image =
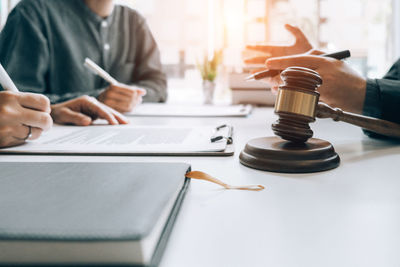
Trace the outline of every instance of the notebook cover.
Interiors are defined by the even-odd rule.
[[[184,174],[189,170],[190,165],[181,163],[12,163],[0,163],[0,240],[91,241],[122,241],[139,240],[146,236],[152,229],[163,210],[164,205],[182,184],[182,178],[185,180],[156,247],[151,266],[157,265],[160,260],[169,235],[190,181],[184,178]]]

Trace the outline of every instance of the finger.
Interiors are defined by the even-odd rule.
[[[143,101],[143,99],[141,95],[138,95],[134,100],[130,109],[131,112],[133,108],[134,109],[137,105],[140,105]]]
[[[92,118],[84,114],[77,112],[74,111],[66,107],[60,109],[57,113],[57,118],[56,122],[62,124],[71,124],[81,126],[86,126],[91,124],[92,122]]]
[[[140,93],[138,94],[144,95],[146,94],[146,90],[143,89],[135,86],[133,86],[122,84],[111,85],[112,90],[114,90],[122,94],[125,94],[129,96],[135,93]]]
[[[108,93],[113,94],[118,94],[124,96],[131,97],[133,95],[134,91],[130,89],[122,87],[115,85],[111,85],[109,89],[110,92]]]
[[[48,113],[50,113],[50,102],[48,98],[46,96],[38,94],[30,93],[21,93],[17,95],[17,98],[21,106],[32,109]]]
[[[130,102],[133,98],[135,94],[136,93],[133,93],[130,95],[129,96],[115,91],[110,91],[107,95],[106,99],[114,99],[115,101],[123,103],[124,102]]]
[[[123,113],[126,112],[130,111],[131,107],[131,102],[125,102],[127,101],[122,102],[116,99],[111,98],[104,100],[104,104],[118,111]]]
[[[20,125],[15,125],[9,128],[10,134],[13,138],[21,140],[25,140],[29,135],[31,133],[30,130],[29,126],[27,126],[22,124],[18,124]]]
[[[99,103],[90,102],[92,103],[89,103],[87,108],[89,109],[92,116],[95,116],[101,119],[105,119],[109,124],[114,125],[118,124],[118,121],[114,116],[112,112],[110,112],[110,108],[98,102]]]
[[[266,62],[266,66],[268,69],[283,70],[289,67],[296,66],[304,67],[312,69],[316,69],[320,66],[330,62],[328,58],[324,57],[309,55],[305,55],[307,56],[294,56],[280,57],[268,59]]]
[[[320,55],[325,54],[325,52],[318,50],[314,49],[310,51],[306,54],[315,55]]]
[[[263,56],[259,56],[261,57],[254,57],[246,59],[244,61],[245,64],[264,64],[264,62],[270,57]]]
[[[34,127],[31,127],[31,137],[27,139],[29,140],[33,140],[38,139],[41,135],[43,131],[42,129]]]
[[[256,68],[258,69],[254,69],[249,72],[252,74],[253,74],[267,70],[266,68]]]
[[[25,125],[21,125],[12,132],[14,132],[14,136],[13,137],[19,140],[34,140],[39,138],[43,131],[42,129],[34,127],[29,127]]]
[[[22,124],[43,129],[45,131],[49,130],[52,126],[53,122],[51,117],[50,114],[43,112],[25,108],[22,110],[20,119]]]
[[[248,45],[247,44],[246,49],[251,50],[267,53],[266,57],[267,56],[271,56],[271,51],[275,49],[275,46],[261,45]]]
[[[123,115],[117,111],[109,107],[106,107],[113,115],[116,120],[117,120],[119,124],[128,124],[129,122],[129,120]]]
[[[285,27],[289,32],[295,36],[296,40],[307,40],[306,36],[304,34],[298,27],[290,25],[291,24],[285,24]]]

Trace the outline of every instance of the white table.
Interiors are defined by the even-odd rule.
[[[8,156],[0,155],[0,161],[160,161],[190,162],[194,170],[201,170],[232,184],[263,184],[268,188],[260,192],[232,191],[221,190],[218,186],[201,181],[193,180],[172,233],[160,267],[181,267],[266,266],[283,267],[305,266],[309,267],[368,266],[400,266],[400,146],[392,143],[370,139],[362,134],[361,130],[352,126],[327,120],[321,120],[311,125],[315,133],[314,136],[332,142],[342,161],[338,168],[330,171],[311,174],[283,174],[264,172],[250,169],[240,164],[238,157],[247,140],[256,137],[272,135],[270,125],[275,119],[272,109],[258,109],[248,118],[226,118],[204,119],[182,118],[133,118],[132,123],[149,125],[154,124],[216,124],[231,123],[235,128],[235,141],[236,151],[234,157],[105,157],[59,156]]]

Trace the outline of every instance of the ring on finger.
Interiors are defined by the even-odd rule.
[[[24,139],[25,141],[31,138],[32,136],[32,127],[31,126],[27,126],[28,128],[28,133],[26,137]]]

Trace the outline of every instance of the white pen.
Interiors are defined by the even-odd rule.
[[[98,75],[111,84],[114,85],[118,84],[119,82],[115,79],[108,73],[89,58],[86,58],[84,64],[84,66],[91,70],[93,72]]]
[[[17,92],[19,91],[11,79],[6,71],[3,67],[1,63],[0,66],[0,83],[4,89],[5,90],[10,91]]]

